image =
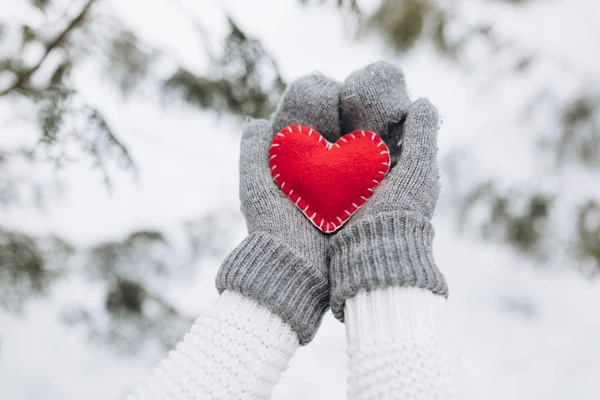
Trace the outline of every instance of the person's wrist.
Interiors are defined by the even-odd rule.
[[[434,230],[429,220],[419,214],[408,211],[394,211],[365,216],[347,226],[331,239],[330,279],[331,283],[331,310],[337,318],[343,321],[345,300],[356,295],[361,289],[370,290],[392,286],[401,286],[422,288],[443,296],[447,296],[448,290],[444,277],[438,269],[433,258],[432,245]]]
[[[329,278],[289,245],[273,235],[265,232],[258,231],[252,233],[226,258],[217,275],[216,284],[219,294],[226,290],[235,291],[255,300],[267,307],[289,325],[297,334],[302,345],[308,343],[314,336],[323,316],[329,305]]]
[[[369,291],[362,290],[345,302],[345,317],[348,340],[355,348],[367,346],[374,343],[382,344],[414,340],[426,340],[438,336],[442,330],[443,314],[446,299],[425,289],[413,287],[404,287],[393,286]]]

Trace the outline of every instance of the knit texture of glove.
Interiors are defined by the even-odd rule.
[[[300,344],[307,344],[313,337],[329,304],[329,282],[326,258],[328,236],[316,229],[275,184],[271,175],[268,160],[272,138],[280,129],[293,124],[307,125],[322,133],[327,140],[334,141],[340,136],[339,111],[339,96],[340,84],[319,74],[313,74],[293,82],[287,89],[271,124],[264,120],[253,120],[246,123],[243,129],[240,160],[240,190],[241,208],[247,223],[249,235],[225,260],[216,278],[216,285],[220,293],[227,289],[240,293],[264,305],[290,325],[298,336]]]
[[[371,65],[349,76],[342,86],[340,99],[343,133],[356,129],[369,130],[379,134],[389,147],[392,155],[392,169],[368,201],[354,216],[343,229],[332,238],[330,271],[331,291],[331,307],[335,316],[343,322],[345,300],[356,295],[360,289],[372,289],[393,286],[417,287],[427,289],[436,294],[447,296],[447,286],[443,276],[435,264],[432,253],[432,243],[434,231],[430,222],[440,191],[437,159],[438,112],[427,100],[421,99],[411,104],[407,94],[402,72],[389,64],[380,62]]]

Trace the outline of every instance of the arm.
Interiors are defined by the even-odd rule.
[[[434,230],[431,221],[440,190],[437,156],[437,135],[439,118],[436,109],[427,100],[421,99],[411,103],[408,97],[402,72],[389,64],[379,62],[353,74],[344,82],[341,93],[341,115],[348,129],[363,129],[378,133],[387,145],[392,157],[392,167],[373,195],[342,231],[332,237],[330,270],[332,311],[337,318],[345,322],[350,360],[349,399],[409,399],[413,400],[454,399],[459,381],[457,360],[443,338],[440,326],[448,290],[446,282],[434,259],[432,249]]]
[[[265,120],[250,120],[243,127],[240,156],[240,205],[248,228],[248,236],[226,258],[217,275],[216,286],[221,295],[213,308],[200,316],[191,330],[148,379],[135,390],[130,399],[162,399],[169,400],[192,399],[267,399],[297,347],[309,343],[313,338],[328,307],[329,285],[327,266],[327,236],[313,227],[311,222],[281,192],[273,180],[268,161],[272,138],[281,128],[294,124],[310,125],[334,140],[339,136],[339,84],[318,73],[297,80],[289,86],[271,123]]]
[[[350,368],[348,393],[351,400],[400,399],[422,400],[429,399],[453,400],[460,380],[460,376],[454,352],[444,339],[441,325],[446,298],[435,295],[428,290],[417,288],[391,287],[369,291],[362,291],[345,302],[345,318]]]
[[[175,399],[267,399],[282,373],[299,345],[298,338],[289,326],[267,308],[253,300],[231,291],[224,291],[213,307],[200,315],[183,339],[155,369],[126,399],[130,400]]]

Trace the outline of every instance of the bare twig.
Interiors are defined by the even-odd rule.
[[[6,95],[15,90],[23,87],[29,81],[31,77],[43,64],[49,55],[55,48],[60,47],[71,32],[74,29],[82,23],[87,15],[90,9],[97,0],[88,0],[87,2],[81,10],[61,32],[52,40],[46,44],[44,53],[38,62],[33,66],[23,71],[16,73],[17,78],[13,84],[0,92],[0,97]]]

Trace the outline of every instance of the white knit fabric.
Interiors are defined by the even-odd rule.
[[[423,289],[394,287],[359,293],[345,303],[345,318],[350,364],[348,395],[350,400],[408,399],[413,400],[464,400],[462,394],[467,392],[464,388],[455,354],[443,338],[442,322],[445,299]],[[299,345],[296,334],[277,316],[256,302],[234,292],[225,291],[219,298],[213,308],[203,313],[196,321],[189,332],[165,360],[160,363],[151,375],[128,396],[126,400],[240,399],[249,400],[269,398],[273,388]]]
[[[273,388],[299,345],[297,336],[286,323],[267,309],[256,302],[234,292],[226,291],[219,297],[214,307],[201,315],[195,322],[190,331],[169,355],[167,359],[163,360],[149,377],[128,396],[127,400],[237,399],[268,399]]]
[[[378,400],[382,399],[411,400],[445,400],[458,399],[457,392],[462,385],[456,356],[447,343],[443,340],[441,323],[445,298],[433,294],[427,290],[416,288],[391,287],[367,292],[363,291],[345,302],[345,320],[348,343],[348,352],[350,360],[350,370],[348,382],[348,395],[350,400]]]

